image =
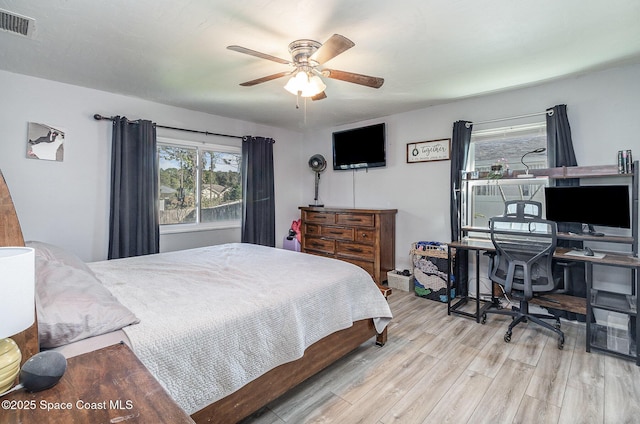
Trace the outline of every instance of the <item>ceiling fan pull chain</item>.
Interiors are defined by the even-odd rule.
[[[304,101],[304,114],[303,123],[306,127],[307,121],[307,99],[305,96]],[[318,177],[319,179],[319,175],[318,173]]]

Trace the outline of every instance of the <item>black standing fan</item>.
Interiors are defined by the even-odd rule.
[[[311,169],[316,173],[315,184],[315,190],[314,203],[309,206],[323,207],[324,205],[318,203],[318,194],[320,177],[320,173],[326,169],[327,163],[324,157],[319,154],[315,154],[310,158],[308,163]]]

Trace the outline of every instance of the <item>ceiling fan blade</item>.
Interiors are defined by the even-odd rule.
[[[240,84],[242,86],[252,86],[269,81],[289,75],[292,72],[288,71],[278,73],[253,80],[245,82]]]
[[[366,86],[373,88],[379,88],[384,84],[384,79],[382,78],[370,76],[349,72],[330,69],[325,69],[321,72],[326,77],[339,80],[358,84]]]
[[[352,41],[343,36],[338,34],[333,34],[309,59],[316,61],[318,64],[322,64],[328,61],[347,50],[355,45]]]
[[[316,95],[311,97],[312,101],[321,100],[327,98],[327,96],[325,92],[323,90],[322,92]]]
[[[278,63],[287,64],[291,64],[291,62],[268,54],[263,53],[243,47],[235,45],[230,45],[232,46],[227,46],[227,49],[238,52],[273,61]]]

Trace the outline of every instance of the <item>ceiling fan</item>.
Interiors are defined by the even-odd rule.
[[[252,86],[286,76],[292,75],[285,88],[293,94],[318,100],[326,98],[325,90],[326,86],[320,77],[325,77],[379,89],[385,83],[383,78],[376,77],[320,67],[326,62],[332,59],[355,45],[352,41],[341,35],[334,33],[324,44],[308,39],[295,40],[288,46],[292,59],[287,60],[239,46],[235,45],[228,46],[227,49],[283,64],[290,65],[293,69],[241,83],[240,86]]]

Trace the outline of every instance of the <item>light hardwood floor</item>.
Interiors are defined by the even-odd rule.
[[[389,301],[395,318],[389,326],[389,341],[383,348],[376,347],[372,341],[364,344],[348,356],[301,385],[294,393],[286,394],[247,420],[246,424],[316,423],[363,424],[418,423],[492,423],[613,423],[640,423],[640,368],[633,362],[594,352],[585,353],[585,324],[562,321],[562,328],[565,334],[565,350],[558,350],[556,337],[550,332],[532,324],[521,324],[514,329],[511,343],[505,343],[503,337],[510,318],[491,314],[484,326],[468,318],[447,315],[445,304],[417,297],[410,293],[395,290]]]

